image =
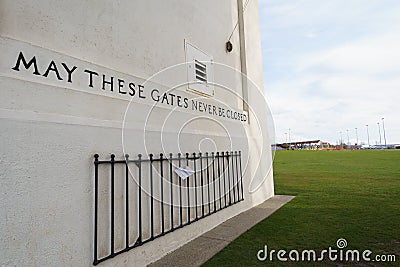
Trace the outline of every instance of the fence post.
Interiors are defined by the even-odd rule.
[[[114,253],[114,240],[115,242],[114,235],[114,214],[115,208],[114,197],[115,191],[114,167],[115,155],[113,154],[111,154],[111,238],[110,249],[112,256]]]
[[[154,205],[153,196],[153,154],[149,154],[150,162],[150,180],[151,202],[151,239],[154,239],[154,212],[153,203]]]
[[[128,167],[129,155],[127,154],[125,154],[126,164],[125,175],[126,173],[125,181],[126,191],[125,189],[126,194],[125,198],[126,202],[125,206],[126,212],[125,216],[126,222],[125,221],[126,227],[126,237],[125,235],[126,242],[126,246],[124,247],[128,248],[129,246],[129,171]]]
[[[97,236],[98,228],[97,230],[98,224],[98,161],[99,155],[97,154],[94,155],[95,161],[94,159],[95,175],[95,191],[94,189],[95,196],[95,200],[94,209],[95,207],[94,216],[94,263],[92,264],[97,264],[98,257],[97,254]]]
[[[138,232],[138,238],[136,244],[141,244],[142,242],[142,203],[141,205],[142,199],[141,195],[142,191],[142,187],[141,185],[142,179],[141,175],[142,170],[141,167],[142,159],[142,154],[138,154],[138,174],[139,178],[138,191],[138,210],[139,216],[138,221],[139,227]]]
[[[172,163],[173,155],[174,154],[170,153],[169,165],[170,187],[170,207],[171,225],[171,230],[175,229],[174,228],[174,215],[173,210],[174,206],[173,199],[173,178]]]

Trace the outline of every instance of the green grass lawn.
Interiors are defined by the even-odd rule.
[[[289,251],[293,249],[300,251],[304,249],[313,249],[318,252],[329,247],[336,249],[336,239],[343,238],[347,240],[347,249],[357,249],[361,252],[367,249],[372,251],[371,259],[378,254],[396,254],[396,262],[382,264],[386,266],[400,266],[400,151],[385,151],[371,150],[369,151],[277,151],[274,161],[275,194],[296,195],[292,201],[242,235],[206,263],[205,266],[256,266],[260,265],[277,266],[300,266],[342,265],[351,263],[326,261],[317,263],[303,262],[280,262],[276,260],[272,262],[268,260],[263,262],[258,261],[256,253],[266,245],[271,249]],[[371,266],[383,266],[375,262],[353,262],[352,265]]]

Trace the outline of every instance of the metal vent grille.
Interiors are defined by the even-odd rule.
[[[196,79],[198,82],[202,82],[207,83],[207,68],[205,64],[197,60],[195,60],[195,75]]]
[[[197,93],[208,96],[214,96],[214,85],[213,87],[214,76],[213,57],[208,55],[199,49],[189,43],[185,40],[186,59],[187,67],[186,65],[187,75],[187,81],[188,85],[187,89],[192,92]]]

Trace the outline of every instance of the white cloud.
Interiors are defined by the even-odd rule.
[[[324,50],[319,52],[302,55],[298,63],[298,71],[313,68],[327,68],[332,71],[349,72],[356,72],[366,74],[373,74],[392,73],[400,71],[400,30],[397,31],[378,35],[372,35],[353,42],[340,45],[326,51]]]
[[[301,0],[288,3],[269,1],[259,10],[269,16],[261,16],[264,56],[264,66],[266,66],[266,91],[275,120],[277,141],[284,141],[284,134],[290,127],[295,137],[303,139],[319,138],[333,142],[339,138],[339,132],[345,133],[348,128],[351,141],[355,141],[355,127],[359,128],[359,139],[366,141],[365,125],[369,123],[371,143],[379,139],[377,122],[381,122],[380,117],[384,117],[389,143],[400,142],[400,108],[398,103],[400,99],[400,15],[400,2],[392,1],[333,1],[327,2]]]

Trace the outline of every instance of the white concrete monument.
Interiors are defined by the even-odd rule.
[[[1,87],[0,108],[1,130],[0,191],[0,266],[139,266],[149,264],[230,218],[274,196],[271,143],[273,136],[273,122],[263,94],[263,79],[257,1],[250,0],[245,8],[242,0],[200,1],[95,1],[5,0],[0,2],[0,75]]]

